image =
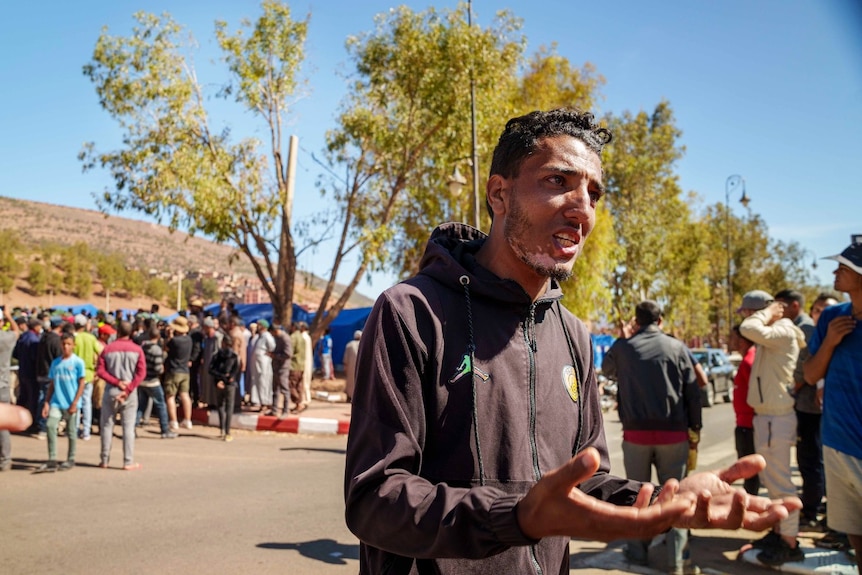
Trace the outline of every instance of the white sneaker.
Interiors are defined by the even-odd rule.
[[[192,421],[188,419],[184,419],[181,426],[187,429],[192,429],[193,427]]]
[[[179,429],[179,425],[178,425],[177,421],[170,421],[169,423],[169,427],[171,430],[175,430]]]

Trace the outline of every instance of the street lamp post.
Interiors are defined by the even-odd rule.
[[[447,182],[447,184],[450,194],[450,199],[454,199],[457,206],[457,199],[460,195],[463,188],[467,182],[466,178],[461,174],[457,165],[456,165],[451,176]],[[455,217],[457,221],[461,221],[460,212],[460,208],[457,214],[450,214],[449,218]]]
[[[746,194],[745,185],[745,181],[742,176],[734,174],[728,177],[726,181],[725,191],[726,221],[726,239],[727,265],[726,269],[727,309],[727,327],[728,343],[733,320],[733,311],[732,258],[731,231],[730,193],[731,189],[735,189],[741,186],[742,190],[742,194],[739,201],[744,207],[748,206],[750,199]]]
[[[473,225],[476,229],[480,229],[479,187],[478,161],[477,138],[476,115],[476,101],[474,72],[471,66],[470,75],[470,94],[471,116],[471,149],[473,192],[473,207],[472,211],[473,219]],[[472,31],[472,0],[468,0],[468,26]]]

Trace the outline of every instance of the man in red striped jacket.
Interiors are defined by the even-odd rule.
[[[117,339],[105,347],[99,358],[96,373],[107,384],[103,393],[100,423],[101,444],[100,467],[107,468],[112,444],[115,414],[120,410],[123,432],[124,471],[140,469],[140,464],[134,462],[135,423],[138,404],[136,389],[146,375],[146,363],[144,353],[141,347],[131,340],[132,326],[129,321],[121,321],[117,331]]]

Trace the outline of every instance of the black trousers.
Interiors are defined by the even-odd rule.
[[[753,428],[747,427],[741,427],[737,426],[735,429],[735,444],[738,457],[742,457],[755,453],[754,442],[754,433]],[[760,479],[758,475],[744,480],[744,488],[746,492],[752,495],[757,495],[760,488]]]
[[[816,519],[818,507],[824,495],[825,484],[822,453],[821,428],[821,414],[806,413],[797,410],[797,462],[802,481],[802,491],[801,498],[803,506],[800,514],[807,519]]]

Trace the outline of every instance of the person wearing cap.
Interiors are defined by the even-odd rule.
[[[358,352],[360,338],[362,334],[362,330],[356,330],[353,335],[353,339],[345,345],[343,357],[343,361],[345,373],[345,391],[348,402],[351,401],[355,386],[355,376],[356,360]]]
[[[745,318],[740,325],[740,334],[753,342],[756,347],[746,402],[756,411],[753,419],[755,450],[767,460],[767,467],[761,474],[761,480],[772,499],[795,496],[796,488],[792,481],[791,464],[791,450],[797,440],[797,422],[792,392],[794,387],[794,372],[800,349],[806,346],[805,335],[791,320],[784,317],[784,305],[763,290],[753,290],[745,294],[739,312]],[[798,543],[799,511],[795,510],[764,537],[754,542],[754,547],[761,549],[756,558],[766,565],[777,566],[790,561],[804,561],[804,554]]]
[[[20,335],[13,351],[13,358],[18,361],[18,378],[19,382],[17,404],[23,406],[30,412],[33,423],[28,430],[33,431],[38,417],[37,412],[40,408],[39,404],[38,385],[36,375],[36,357],[43,328],[43,324],[38,318],[31,316],[27,322],[27,329]]]
[[[74,354],[84,362],[85,374],[85,385],[81,401],[81,410],[80,419],[81,429],[79,433],[81,440],[90,441],[93,413],[93,387],[95,375],[95,371],[99,353],[99,345],[97,339],[89,330],[89,318],[82,314],[78,314],[74,317],[75,337]]]
[[[185,427],[191,427],[191,417],[192,401],[190,395],[190,364],[193,347],[193,341],[189,335],[190,327],[188,319],[179,314],[168,326],[167,333],[165,371],[164,385],[169,423],[169,431],[179,429],[176,399],[178,395],[185,417],[183,423]]]
[[[100,421],[100,416],[102,404],[102,399],[106,384],[96,373],[94,377],[93,386],[93,420]],[[116,330],[111,323],[104,323],[98,327],[96,334],[98,346],[98,353],[101,354],[105,347],[116,338]]]
[[[199,298],[193,298],[189,303],[189,316],[195,316],[197,319],[197,323],[200,327],[202,325],[204,320],[203,301]]]
[[[265,319],[260,319],[258,323],[258,336],[254,346],[252,366],[250,400],[251,406],[260,406],[261,413],[271,410],[273,398],[273,382],[272,359],[270,355],[275,348],[275,340],[269,329],[271,324]]]
[[[9,330],[0,330],[0,405],[11,404],[11,379],[10,360],[20,334],[19,327],[5,307],[0,307],[0,324],[8,320]],[[9,430],[0,428],[0,472],[10,469],[12,463],[11,456],[11,440]]]
[[[203,322],[201,352],[201,362],[199,374],[199,385],[200,389],[199,406],[214,409],[218,406],[218,391],[215,381],[209,371],[212,360],[218,352],[221,346],[221,341],[225,334],[219,327],[219,319],[212,317],[206,317]],[[191,421],[186,426],[190,429]]]
[[[138,470],[141,466],[134,461],[135,426],[138,402],[137,388],[146,375],[146,361],[142,348],[131,340],[132,324],[124,320],[119,323],[116,340],[109,344],[101,353],[97,366],[97,375],[107,383],[103,395],[100,422],[101,450],[99,467],[107,468],[109,463],[113,434],[115,413],[120,412],[123,431],[123,470]]]
[[[856,553],[857,566],[862,573],[862,483],[862,243],[854,243],[839,254],[826,258],[839,262],[835,272],[834,289],[848,294],[851,300],[823,309],[809,344],[810,355],[803,366],[806,381],[824,380],[824,391],[822,421],[822,438],[826,485],[829,501],[827,522],[830,529],[846,533]]]
[[[299,413],[307,409],[309,402],[305,399],[305,395],[303,385],[306,353],[305,348],[305,341],[300,330],[298,322],[292,322],[290,329],[290,339],[292,350],[289,369],[289,379],[290,397],[294,406],[291,413]]]

